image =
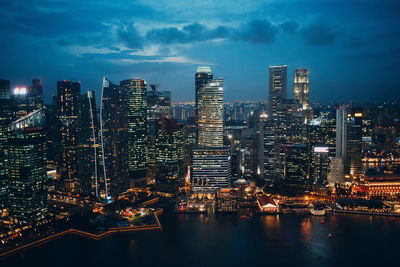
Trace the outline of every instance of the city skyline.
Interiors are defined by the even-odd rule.
[[[76,1],[42,1],[18,3],[14,1],[2,2],[3,17],[0,32],[7,41],[0,44],[0,54],[5,61],[0,70],[1,78],[11,80],[12,86],[27,85],[32,78],[39,78],[43,81],[46,103],[55,92],[57,80],[81,81],[84,91],[93,90],[99,96],[103,75],[114,80],[133,79],[143,79],[151,83],[161,83],[161,90],[171,90],[173,97],[172,102],[192,101],[194,97],[192,75],[197,67],[205,65],[211,66],[217,78],[221,76],[224,80],[226,101],[242,99],[245,95],[250,100],[263,99],[267,102],[268,74],[268,65],[287,64],[289,81],[293,78],[295,68],[305,68],[309,70],[311,101],[319,101],[327,99],[353,101],[387,100],[397,98],[396,90],[399,85],[395,75],[399,70],[397,63],[399,57],[398,42],[399,25],[396,12],[399,6],[398,1],[385,1],[385,3],[357,1],[297,1],[293,2],[283,1],[249,3],[221,1],[217,3],[203,1],[188,7],[184,1],[136,1],[129,3],[101,1],[80,3]],[[110,14],[107,18],[97,15],[103,12]],[[288,83],[288,88],[291,95],[292,82]],[[248,79],[246,86],[239,82]],[[34,48],[35,53],[26,53]],[[221,9],[230,11],[222,14]],[[244,14],[238,18],[239,12]]]

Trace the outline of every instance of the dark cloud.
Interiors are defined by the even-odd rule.
[[[267,20],[254,20],[237,28],[222,26],[214,28],[209,28],[198,23],[189,24],[180,29],[173,27],[153,29],[146,33],[146,40],[153,43],[171,44],[174,43],[186,43],[212,40],[221,38],[225,39],[246,41],[260,44],[273,42],[275,39],[276,30]]]
[[[323,46],[330,45],[335,43],[339,33],[337,29],[331,25],[320,22],[315,22],[305,26],[300,30],[302,38],[309,44],[314,45]]]
[[[237,39],[259,44],[270,43],[274,41],[276,33],[276,28],[273,26],[266,20],[254,20],[244,25],[238,30],[235,32],[234,39]]]
[[[296,33],[298,30],[300,25],[297,22],[293,21],[289,21],[284,23],[283,23],[279,25],[282,30],[287,33],[292,34]]]
[[[133,23],[129,23],[131,24],[123,24],[119,30],[118,35],[123,42],[130,48],[134,49],[138,49],[143,47],[143,38],[136,28]]]

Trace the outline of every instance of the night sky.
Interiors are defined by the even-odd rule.
[[[124,1],[120,0],[0,0],[0,78],[11,80],[12,85],[29,85],[32,78],[42,78],[47,102],[56,91],[56,80],[72,80],[81,82],[82,93],[88,90],[95,90],[99,98],[102,77],[106,76],[115,83],[127,78],[142,78],[151,83],[160,83],[160,90],[172,90],[172,101],[194,101],[194,74],[198,66],[210,65],[216,77],[224,77],[224,97],[226,101],[237,100],[268,100],[268,65],[288,64],[288,84],[290,97],[294,68],[309,68],[310,84],[310,96],[312,101],[380,101],[400,98],[400,0],[273,0],[268,1],[218,0],[187,1],[165,0]]]

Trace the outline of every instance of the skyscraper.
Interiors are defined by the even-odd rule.
[[[198,92],[198,145],[208,147],[223,147],[223,79],[216,79],[199,88],[197,94]]]
[[[222,188],[228,188],[231,183],[231,155],[229,147],[199,147],[197,148],[193,148],[193,153],[191,167],[191,189],[193,193],[199,196],[204,196],[211,197],[218,190]]]
[[[145,184],[147,181],[147,176],[148,168],[147,164],[148,158],[148,135],[147,112],[147,85],[145,80],[138,79],[121,80],[120,85],[125,88],[126,92],[128,129],[128,162],[129,176],[131,185],[136,185]]]
[[[362,166],[362,131],[363,109],[360,107],[352,107],[347,119],[348,123],[347,134],[347,142],[345,162],[345,170],[346,174],[350,174],[352,177],[357,176],[361,174]]]
[[[197,110],[198,112],[199,95],[198,93],[200,88],[207,84],[208,82],[212,81],[213,77],[213,75],[210,67],[202,66],[204,67],[198,67],[195,76],[195,101],[196,107],[195,105],[196,113],[196,120],[198,115]]]
[[[99,163],[98,159],[99,151],[98,125],[95,95],[94,91],[89,91],[80,97],[80,111],[79,124],[78,147],[79,176],[80,180],[80,190],[81,194],[98,196],[98,183]]]
[[[273,120],[277,120],[277,111],[278,107],[283,101],[283,100],[287,98],[287,65],[281,65],[277,66],[270,66],[269,69],[269,117]]]
[[[112,196],[116,197],[122,192],[128,189],[129,185],[128,162],[128,113],[126,94],[126,89],[114,84],[106,78],[103,78],[103,88],[101,101],[100,122],[101,129],[100,129],[102,160],[102,166],[101,175],[106,181],[110,181],[111,186],[110,191]],[[101,193],[105,196],[106,193],[104,180],[99,186]]]
[[[309,107],[309,89],[308,70],[306,69],[296,69],[294,73],[293,93],[293,97],[294,99],[299,101],[303,110],[307,110]]]
[[[57,173],[59,174],[62,189],[68,192],[75,192],[79,191],[78,163],[77,152],[78,147],[79,113],[80,87],[80,82],[64,81],[57,81],[57,93],[58,99],[57,103],[58,109],[58,118],[60,122],[60,153]]]
[[[42,109],[30,113],[10,124],[8,128],[9,133],[8,144],[8,166],[10,175],[9,188],[9,196],[10,216],[23,223],[36,221],[43,218],[47,210],[47,188],[46,181],[47,177],[46,168],[46,139],[44,129],[44,113]]]
[[[7,196],[8,179],[8,175],[6,163],[7,163],[6,157],[7,139],[7,126],[12,122],[13,118],[13,112],[12,101],[11,97],[10,84],[9,80],[0,79],[0,204],[5,204]]]
[[[32,87],[21,86],[13,88],[13,100],[14,114],[17,119],[35,110],[42,109],[44,104],[43,101],[43,91],[40,79],[32,79]]]
[[[340,107],[337,109],[336,118],[336,157],[344,158],[346,157],[347,141],[347,116],[348,112],[346,107]]]
[[[156,123],[155,153],[156,175],[156,183],[159,190],[173,193],[177,191],[179,185],[183,185],[184,169],[184,148],[183,125],[177,122],[177,120],[160,116]]]

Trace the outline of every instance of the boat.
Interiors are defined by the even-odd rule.
[[[239,218],[244,219],[249,219],[249,217],[245,215],[243,215]]]
[[[321,204],[322,205],[312,205],[314,206],[310,209],[310,213],[315,216],[322,216],[326,214],[325,206]]]
[[[321,220],[320,223],[321,224],[326,224],[326,221],[325,220]]]
[[[328,238],[331,238],[329,239],[336,237],[336,235],[334,234],[330,234],[332,233],[328,234]]]

